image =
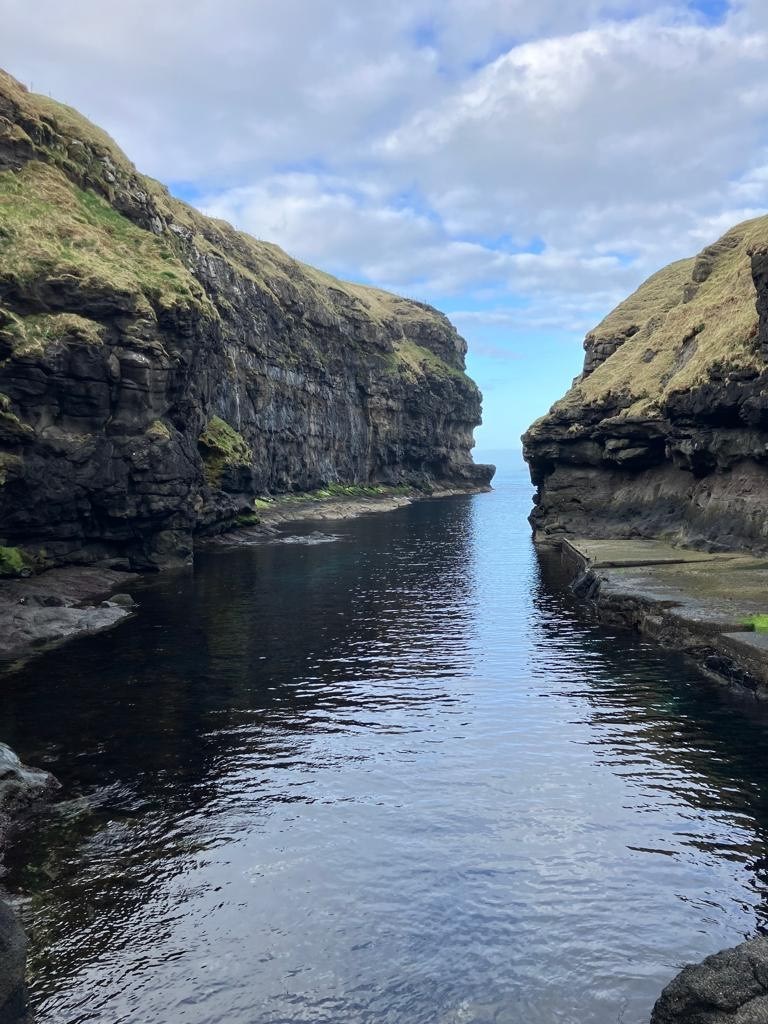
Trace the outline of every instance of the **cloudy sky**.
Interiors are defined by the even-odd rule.
[[[768,205],[768,1],[754,0],[437,0],[138,0],[0,0],[0,64],[29,86],[73,105],[110,131],[141,169],[166,182],[177,195],[340,276],[384,286],[433,303],[447,312],[470,343],[469,369],[485,393],[485,424],[478,433],[479,447],[514,447],[522,429],[557,398],[580,368],[582,335],[645,277],[664,263],[696,251],[735,222],[763,213]]]

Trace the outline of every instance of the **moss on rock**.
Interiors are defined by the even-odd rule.
[[[29,561],[23,552],[18,547],[10,547],[0,546],[0,577],[17,577],[30,570],[30,566]]]
[[[0,393],[0,440],[16,442],[33,434],[32,428],[21,420],[13,411],[10,400],[7,395]]]
[[[210,486],[216,487],[220,485],[225,470],[230,468],[249,467],[253,460],[253,452],[243,437],[233,427],[220,417],[214,416],[208,423],[198,440],[205,466],[206,478]]]
[[[103,343],[103,326],[94,320],[72,313],[40,314],[23,317],[8,313],[4,327],[0,330],[0,334],[11,346],[14,356],[42,355],[48,345],[56,342],[69,341],[82,344],[99,345]]]
[[[146,435],[152,440],[160,443],[164,443],[169,441],[171,437],[171,433],[169,427],[163,421],[158,419],[152,422],[146,431]]]

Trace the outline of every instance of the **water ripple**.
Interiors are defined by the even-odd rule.
[[[404,1024],[641,1024],[662,985],[679,966],[768,926],[768,722],[765,712],[718,691],[681,659],[619,631],[599,629],[579,619],[555,556],[534,553],[524,522],[530,488],[517,470],[499,478],[494,494],[408,506],[392,514],[291,532],[280,543],[207,553],[192,572],[167,575],[142,586],[140,615],[117,631],[70,646],[7,679],[0,698],[5,740],[60,775],[70,798],[17,853],[10,878],[30,929],[32,992],[40,1024],[171,1020],[183,1024]]]

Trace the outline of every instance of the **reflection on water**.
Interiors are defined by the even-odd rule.
[[[59,650],[6,680],[0,699],[1,738],[60,777],[70,800],[17,855],[13,877],[30,930],[33,997],[41,1023],[118,1022],[377,1024],[639,1024],[677,965],[740,940],[766,923],[768,792],[768,721],[761,709],[719,692],[680,659],[579,620],[553,556],[536,558],[524,522],[531,492],[522,469],[501,472],[494,494],[418,504],[391,514],[306,529],[338,538],[330,543],[275,544],[204,554],[192,572],[171,574],[142,585],[140,614],[118,630]]]

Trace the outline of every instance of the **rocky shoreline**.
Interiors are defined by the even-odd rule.
[[[708,957],[699,964],[686,966],[664,989],[653,1010],[650,1024],[764,1024],[768,1019],[768,937],[759,937]]]
[[[602,623],[631,629],[668,648],[685,653],[707,677],[750,699],[768,700],[768,634],[754,629],[754,622],[762,614],[764,594],[768,591],[768,559],[738,553],[708,553],[656,541],[632,539],[586,539],[563,536],[537,546],[557,550],[572,580],[571,589],[589,613]],[[756,937],[735,947],[713,954],[697,965],[688,965],[666,986],[653,1009],[650,1024],[762,1024],[768,1020],[768,937]]]
[[[115,626],[129,615],[134,603],[130,596],[117,591],[138,577],[102,565],[74,566],[53,569],[36,576],[0,581],[0,670],[4,662],[27,659],[57,643]]]
[[[599,540],[563,537],[555,544],[572,573],[574,593],[588,604],[590,611],[603,623],[630,628],[665,646],[687,654],[707,677],[761,700],[768,699],[768,634],[765,630],[765,595],[768,590],[768,559],[741,553],[708,553],[655,541],[628,539]]]

